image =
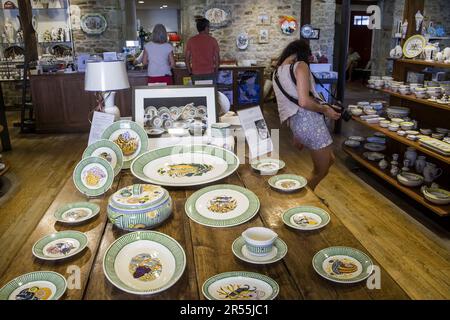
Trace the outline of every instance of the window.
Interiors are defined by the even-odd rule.
[[[368,16],[354,16],[354,18],[353,25],[362,26],[367,26],[369,25],[369,21],[370,17]]]

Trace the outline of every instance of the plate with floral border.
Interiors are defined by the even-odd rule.
[[[110,163],[114,170],[115,177],[121,171],[123,164],[123,154],[122,150],[118,146],[118,145],[111,141],[104,139],[100,140],[95,142],[86,148],[83,154],[83,159],[91,156],[95,156],[100,157],[106,160]]]
[[[180,279],[184,272],[186,265],[186,256],[184,251],[180,244],[172,238],[162,233],[153,231],[141,231],[125,234],[110,245],[104,256],[103,263],[103,270],[106,277],[114,286],[121,290],[132,294],[141,295],[149,295],[158,293],[168,289],[172,286]]]
[[[175,187],[197,186],[217,181],[225,178],[232,174],[239,167],[239,160],[235,154],[225,149],[210,145],[180,145],[176,146],[162,148],[149,151],[137,157],[133,162],[131,166],[131,171],[134,176],[145,182],[162,186]]]
[[[241,236],[235,240],[232,245],[232,251],[235,256],[240,259],[246,262],[254,264],[270,264],[279,261],[284,258],[287,253],[288,249],[287,245],[284,241],[279,238],[277,238],[274,244],[272,251],[268,255],[262,256],[257,256],[250,254],[246,248],[244,238]]]
[[[12,280],[0,289],[0,300],[58,300],[65,292],[67,288],[67,281],[61,274],[50,271],[36,271],[38,272],[33,272],[22,275]]]
[[[97,197],[107,192],[112,186],[114,178],[114,172],[110,163],[104,159],[99,157],[89,157],[80,161],[77,165],[73,173],[73,180],[77,189],[83,194],[89,197]]]
[[[278,191],[286,193],[290,193],[295,192],[307,186],[307,180],[303,177],[298,175],[288,174],[282,174],[284,175],[279,175],[272,177],[268,181],[269,185],[274,189]]]
[[[242,271],[235,271],[233,272],[227,272],[216,275],[206,280],[202,287],[202,294],[209,300],[271,300],[275,299],[279,292],[279,286],[276,281],[267,276],[257,273]]]
[[[313,267],[318,274],[324,278],[337,283],[356,283],[367,279],[373,271],[374,267],[372,260],[364,253],[356,249],[348,247],[337,246],[324,249],[315,254],[312,261]]]
[[[62,231],[51,234],[44,237],[39,240],[33,245],[32,250],[33,255],[38,258],[44,260],[52,261],[65,259],[76,255],[81,252],[87,247],[88,241],[87,237],[84,233],[76,231],[66,230],[67,231]]]
[[[282,219],[286,225],[295,229],[306,231],[315,230],[320,229],[326,226],[330,221],[330,215],[324,210],[320,208],[311,206],[301,206],[290,209],[283,214]]]
[[[214,185],[199,190],[190,196],[187,200],[185,206],[185,210],[190,219],[202,225],[213,227],[232,227],[247,222],[255,216],[259,210],[260,206],[260,202],[258,198],[254,193],[247,189],[236,185]]]
[[[75,203],[70,203],[58,208],[54,215],[55,218],[58,222],[66,224],[79,224],[91,219],[98,215],[100,211],[100,207],[97,204],[88,202],[79,202]]]
[[[117,144],[122,151],[123,155],[123,168],[128,169],[134,159],[148,150],[148,137],[146,132],[143,127],[132,121],[124,120],[115,122],[106,129],[100,138],[109,140]]]

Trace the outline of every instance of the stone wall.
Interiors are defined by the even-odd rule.
[[[287,44],[294,40],[299,38],[299,30],[292,35],[285,35],[281,32],[278,22],[281,15],[293,15],[300,21],[301,0],[229,0],[225,1],[209,0],[187,0],[182,2],[182,31],[185,40],[197,33],[194,18],[197,15],[201,16],[205,8],[214,5],[226,5],[230,7],[232,14],[232,22],[225,28],[214,30],[211,34],[218,40],[221,50],[222,59],[234,59],[238,60],[251,59],[256,59],[259,64],[270,65],[271,59],[276,59]],[[317,41],[311,41],[312,50],[321,50],[332,62],[334,31],[335,0],[313,0],[312,9],[312,22],[313,26],[321,29],[321,39]],[[239,50],[236,45],[236,38],[238,34],[245,31],[250,35],[250,44],[246,50]],[[271,24],[267,26],[257,26],[257,16],[263,13],[271,16]],[[269,29],[269,43],[258,44],[259,29]]]
[[[81,16],[90,13],[98,13],[104,15],[108,23],[108,28],[102,35],[87,35],[81,29],[73,30],[73,37],[75,45],[75,52],[79,53],[83,52],[90,53],[101,53],[107,51],[112,51],[121,52],[123,45],[123,25],[124,19],[123,0],[71,0],[71,5],[76,5],[80,7],[81,11]]]
[[[450,34],[450,2],[447,0],[425,0],[424,11],[424,15],[425,19],[429,18],[433,22],[435,27],[439,25],[443,26],[448,37]],[[442,48],[450,46],[450,40],[445,40],[440,42],[440,47]]]

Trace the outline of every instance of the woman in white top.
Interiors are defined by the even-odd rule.
[[[161,24],[157,24],[154,28],[152,34],[152,42],[145,45],[144,49],[143,64],[148,66],[148,83],[165,83],[172,86],[173,82],[172,73],[171,69],[174,68],[175,64],[173,52],[173,46],[169,43],[166,28]]]
[[[304,146],[309,149],[314,165],[313,171],[308,179],[308,184],[310,188],[314,190],[322,179],[327,175],[329,169],[333,163],[334,159],[331,136],[324,120],[324,116],[336,120],[341,116],[329,105],[320,103],[315,88],[315,82],[309,68],[309,60],[311,56],[311,51],[309,45],[303,40],[295,40],[286,47],[280,57],[277,66],[277,70],[274,76],[274,89],[276,95],[281,123],[288,121],[288,124],[293,134],[295,146],[301,149]],[[291,66],[293,66],[292,70],[297,83],[296,85],[291,76]],[[280,88],[275,80],[278,75]],[[285,91],[285,95],[280,87]]]

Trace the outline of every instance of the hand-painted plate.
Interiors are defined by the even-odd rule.
[[[106,160],[110,163],[114,170],[114,174],[116,177],[122,168],[123,164],[123,155],[122,151],[114,142],[104,139],[103,139],[94,143],[87,147],[83,154],[83,159],[92,156],[100,157]]]
[[[172,238],[162,233],[153,231],[141,231],[127,234],[114,241],[106,252],[103,261],[103,270],[108,280],[116,287],[128,293],[139,295],[149,295],[164,291],[174,285],[181,278],[186,266],[186,258],[184,250],[179,243]]]
[[[284,223],[290,227],[300,230],[316,230],[322,228],[327,225],[330,221],[330,217],[328,213],[324,210],[320,208],[311,206],[298,206],[300,207],[293,208],[289,210],[284,213],[282,219]]]
[[[268,255],[264,256],[256,256],[251,254],[246,248],[245,241],[243,237],[241,236],[234,241],[232,245],[232,250],[234,255],[240,259],[246,262],[254,264],[269,264],[274,263],[284,258],[287,253],[288,249],[287,245],[284,241],[279,238],[277,238],[274,244],[272,251]]]
[[[93,203],[85,202],[79,202],[77,203],[71,203],[64,206],[60,208],[55,212],[54,216],[57,221],[62,223],[69,224],[78,224],[86,221],[96,216],[100,212],[100,208],[97,204]]]
[[[260,206],[260,202],[257,196],[252,192],[245,188],[233,185],[216,185],[204,188],[196,192],[187,199],[185,206],[185,210],[188,216],[194,221],[205,226],[216,227],[229,227],[241,224],[253,218],[259,210]]]
[[[81,193],[89,197],[97,197],[107,192],[112,186],[114,178],[114,172],[110,163],[104,159],[99,157],[88,157],[80,161],[77,165],[73,173],[73,180],[76,187]]]
[[[313,266],[316,272],[321,276],[331,281],[339,283],[354,283],[362,281],[369,277],[372,272],[374,267],[373,263],[369,257],[359,250],[347,247],[330,247],[322,250],[315,254],[312,261]]]
[[[202,287],[202,291],[205,297],[210,300],[272,300],[279,294],[279,285],[271,278],[261,274],[250,272],[239,271],[235,272],[228,272],[216,275],[206,280]]]
[[[87,237],[84,233],[76,231],[61,231],[46,236],[37,241],[33,246],[32,251],[33,255],[38,258],[44,260],[49,260],[49,261],[65,259],[73,256],[81,252],[87,247],[88,241]]]
[[[383,151],[386,150],[386,146],[382,144],[374,143],[366,143],[365,145],[364,143],[364,148],[370,151],[377,152]]]
[[[253,169],[261,173],[268,172],[275,172],[280,170],[284,168],[286,166],[285,165],[284,161],[277,159],[266,158],[264,159],[260,159],[252,161],[250,164]]]
[[[141,155],[134,160],[131,166],[131,170],[134,176],[141,180],[149,183],[163,186],[180,187],[201,185],[217,181],[225,178],[232,174],[239,166],[239,160],[235,154],[225,149],[209,145],[178,145],[180,146],[167,147],[150,151]]]
[[[117,121],[108,127],[102,134],[102,139],[107,139],[117,144],[122,151],[123,155],[123,168],[128,169],[135,158],[147,151],[148,147],[148,139],[146,131],[138,124],[132,121]]]
[[[0,289],[0,300],[57,300],[65,293],[67,286],[66,279],[59,273],[48,271],[38,271],[22,275],[12,280]]]
[[[303,188],[307,185],[307,181],[304,177],[297,175],[287,174],[283,174],[285,175],[279,175],[272,177],[268,180],[269,185],[276,190],[283,192],[287,192],[288,193],[297,191]]]

